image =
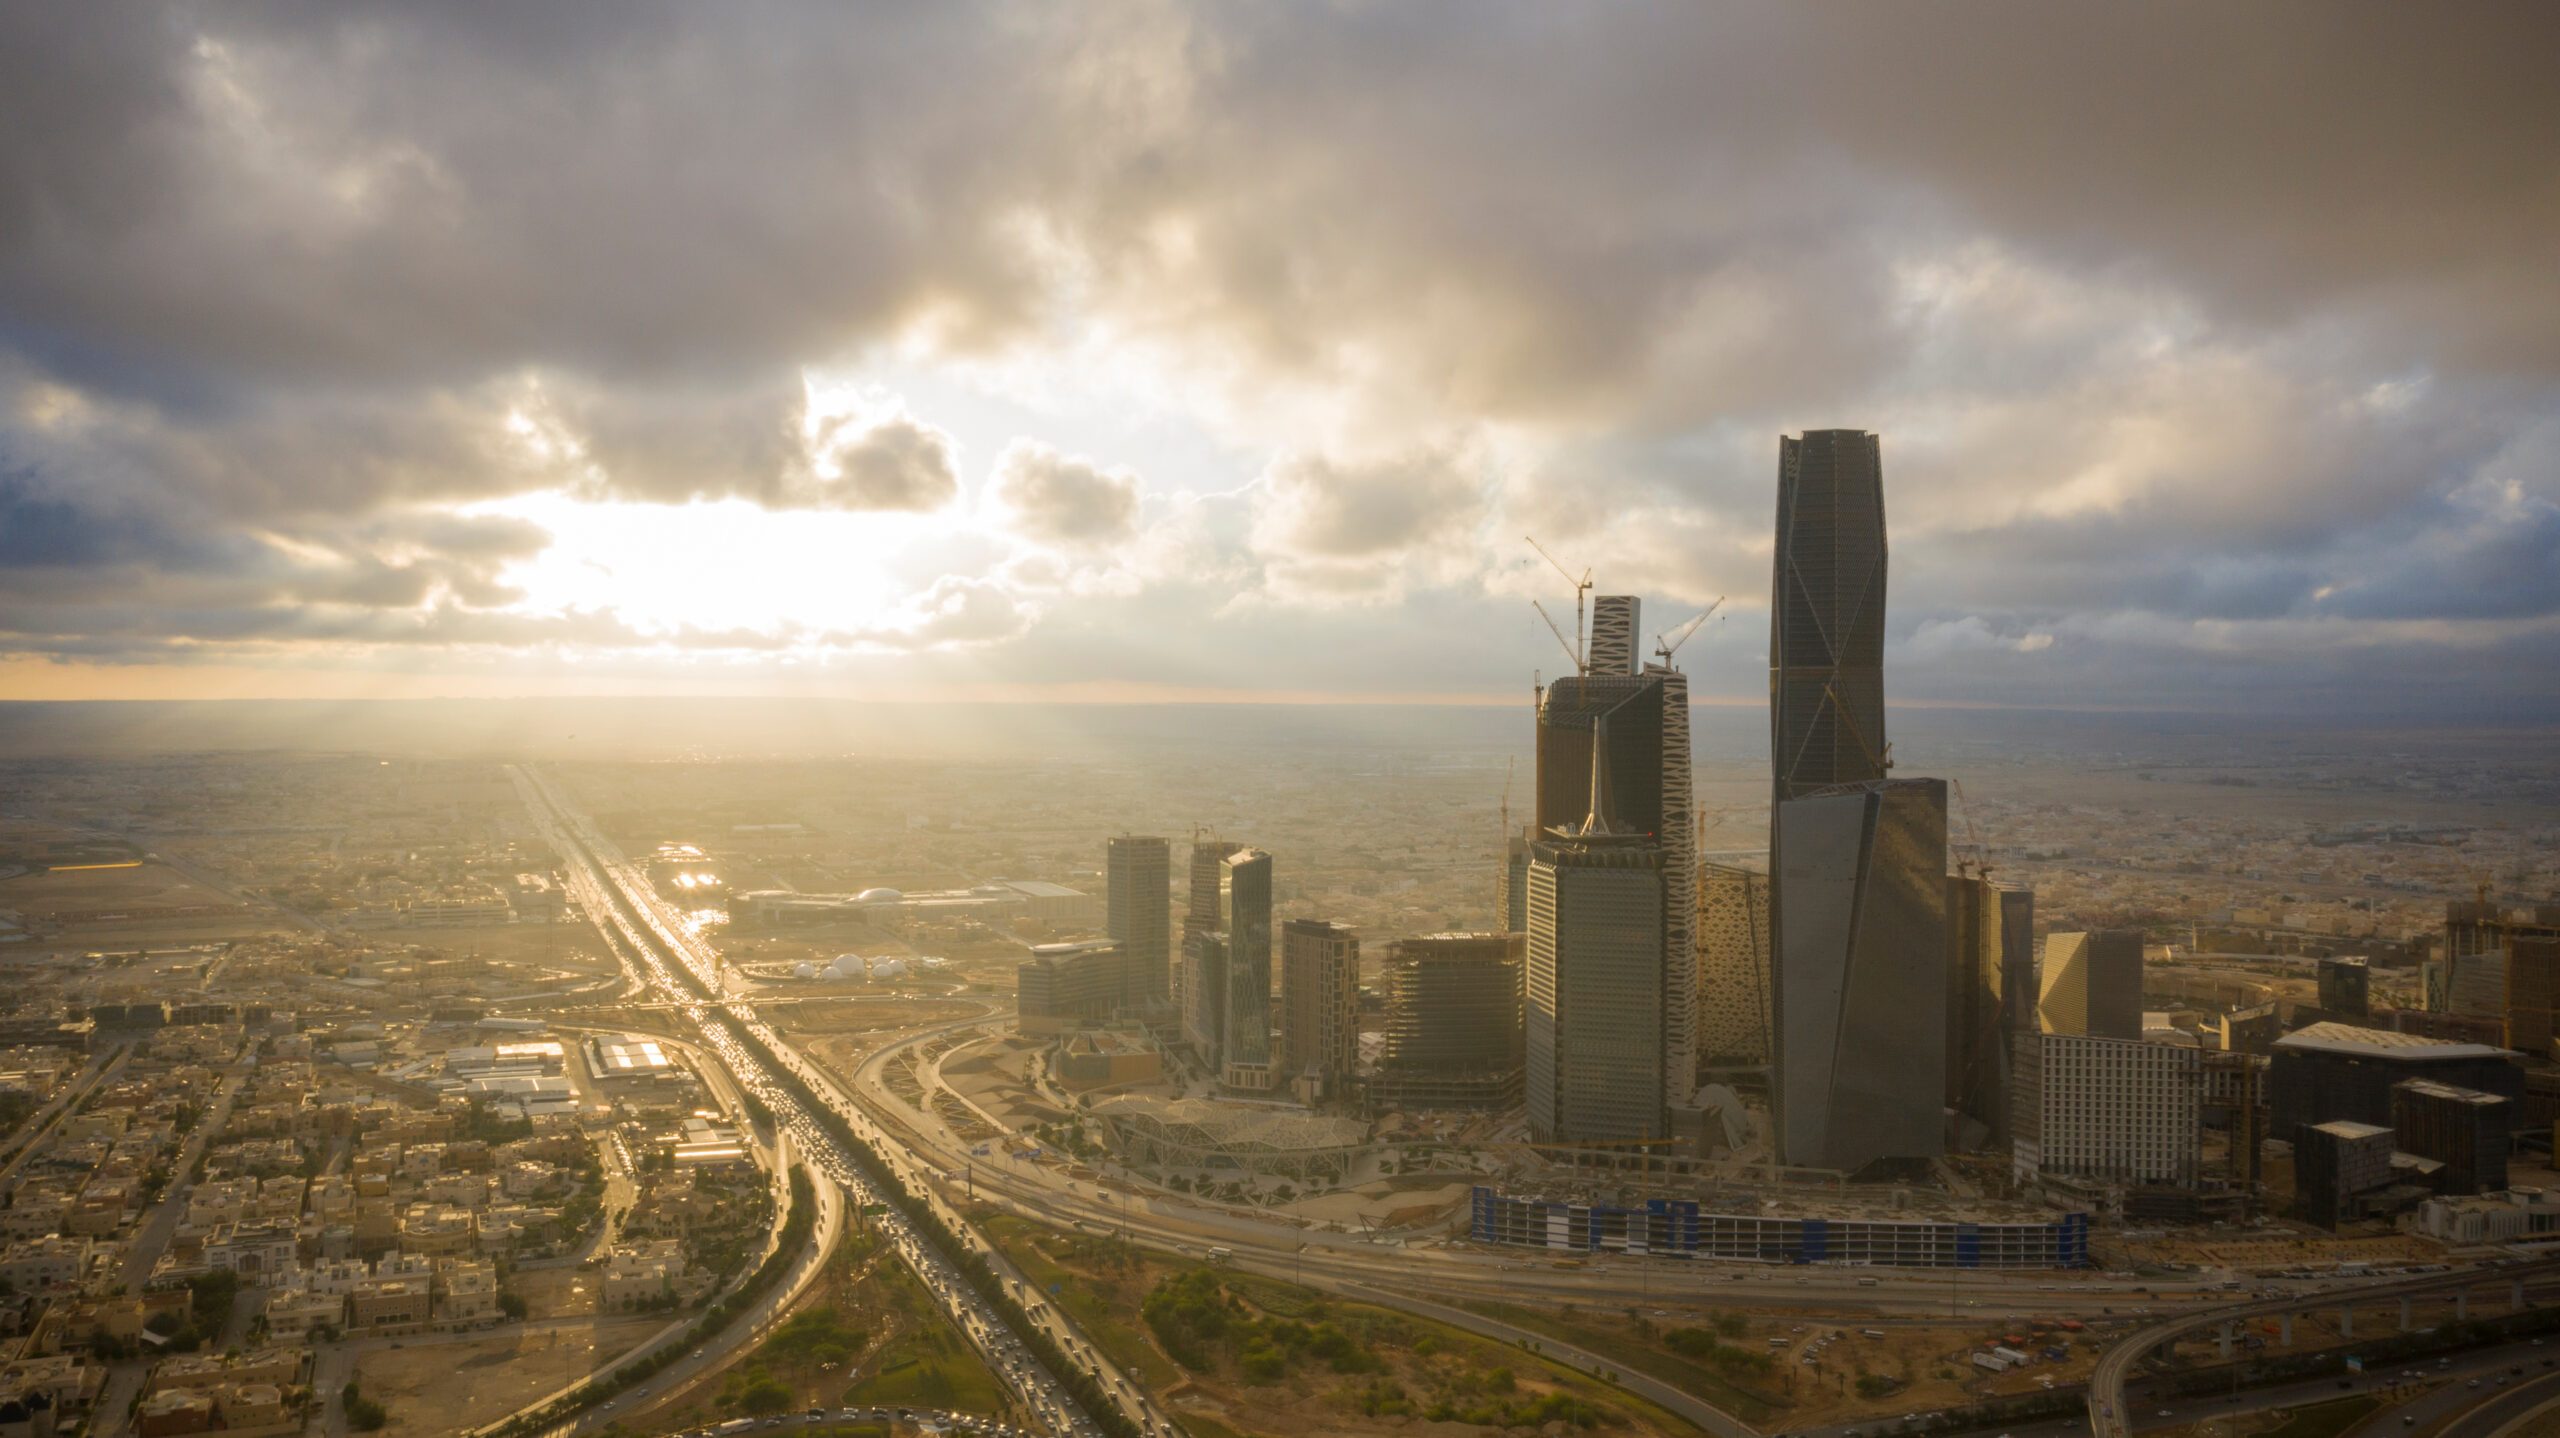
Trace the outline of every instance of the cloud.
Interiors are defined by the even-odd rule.
[[[898,413],[860,429],[831,428],[814,444],[814,474],[807,498],[814,507],[866,510],[918,511],[939,508],[959,493],[950,435]]]
[[[1007,526],[1039,543],[1087,549],[1126,540],[1135,532],[1139,509],[1138,476],[1126,470],[1105,470],[1082,456],[1069,457],[1037,441],[1016,439],[999,456],[989,483],[989,498]]]
[[[2547,8],[2180,7],[2124,15],[1980,1],[1848,20],[1795,6],[1567,11],[1530,3],[1290,9],[1151,4],[1029,16],[956,3],[880,17],[753,0],[714,19],[683,9],[0,7],[0,599],[20,645],[71,649],[105,634],[219,642],[624,642],[605,621],[528,614],[507,577],[540,533],[435,526],[459,506],[548,490],[615,505],[738,498],[773,510],[932,515],[936,536],[888,562],[912,604],[847,642],[993,645],[1111,622],[1146,627],[1207,672],[1226,624],[1274,638],[1265,669],[1299,684],[1403,683],[1392,649],[1436,645],[1420,622],[1508,624],[1546,580],[1509,536],[1533,532],[1614,586],[1747,612],[1763,601],[1776,434],[1846,424],[1885,434],[1898,635],[1949,692],[2075,680],[2162,690],[2251,645],[2270,686],[2364,632],[2403,656],[2482,643],[2519,674],[2552,614],[2560,407],[2560,192],[2547,182],[2560,97],[2539,69],[2560,31]],[[935,377],[975,364],[1119,386],[1134,411],[978,413],[928,384],[843,405],[809,380],[894,365]],[[960,504],[959,458],[1021,433],[1057,442],[999,456],[978,509]],[[1477,654],[1490,684],[1536,648]],[[777,621],[754,644],[825,642]],[[940,531],[987,520],[974,548]]]

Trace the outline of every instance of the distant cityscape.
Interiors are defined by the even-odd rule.
[[[517,763],[435,749],[108,752],[0,762],[0,940],[16,989],[0,1028],[0,1321],[20,1350],[0,1371],[0,1434],[83,1421],[96,1433],[339,1432],[375,1421],[379,1392],[433,1430],[525,1434],[645,1409],[670,1430],[827,1396],[814,1421],[897,1422],[892,1373],[949,1357],[891,1318],[914,1304],[795,1257],[843,1241],[834,1184],[880,1218],[989,1378],[981,1408],[1062,1431],[1176,1432],[1137,1350],[1011,1348],[1044,1327],[1005,1274],[1061,1264],[1137,1304],[1229,1268],[1426,1315],[1471,1303],[1479,1336],[1559,1345],[1553,1393],[1600,1350],[1712,1357],[1720,1387],[1672,1392],[1690,1423],[1822,1426],[1962,1407],[1989,1422],[2122,1401],[2108,1355],[2254,1281],[2304,1311],[2207,1345],[2219,1358],[2317,1331],[2326,1353],[2355,1352],[2354,1284],[2419,1283],[2392,1332],[2473,1316],[2455,1280],[2560,1243],[2560,904],[2560,830],[2534,800],[2556,777],[2496,734],[2417,757],[2390,736],[2188,734],[2116,716],[1895,713],[1885,694],[1886,468],[1878,435],[1833,429],[1779,443],[1766,734],[1691,700],[1679,649],[1717,610],[1649,631],[1643,601],[1564,570],[1576,614],[1553,677],[1522,676],[1529,712],[1461,712],[1316,743],[1259,714],[1037,755],[993,745],[970,759],[548,753]],[[740,1306],[892,1322],[852,1380],[778,1356],[751,1322],[695,1350],[658,1335],[671,1311],[716,1327]],[[1518,1298],[1630,1315],[1560,1337],[1496,1303]],[[2494,1324],[2519,1343],[2538,1304],[2518,1279]],[[433,1353],[482,1355],[488,1379],[439,1385]],[[1904,772],[1912,737],[1965,781]],[[546,1368],[521,1337],[538,1330],[572,1346]]]

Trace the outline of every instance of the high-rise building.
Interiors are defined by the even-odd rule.
[[[2319,1008],[2335,1019],[2360,1022],[2370,1017],[2370,982],[2368,961],[2364,957],[2324,956],[2318,962],[2317,991]]]
[[[1519,935],[1498,933],[1448,933],[1404,939],[1393,947],[1381,977],[1386,999],[1381,1061],[1368,1086],[1371,1106],[1381,1109],[1500,1109],[1520,1101],[1523,1062],[1522,959],[1526,931]]]
[[[2202,1055],[2197,1048],[2075,1035],[2045,1034],[2032,1037],[2032,1098],[2016,1116],[2012,1151],[2015,1176],[2023,1183],[2044,1176],[2063,1176],[2124,1184],[2162,1184],[2194,1189],[2201,1177]]]
[[[1771,994],[1769,883],[1767,875],[1732,865],[1704,863],[1699,868],[1697,936],[1699,987],[1699,1056],[1706,1065],[1758,1066],[1768,1062]]]
[[[1526,933],[1527,875],[1531,845],[1534,840],[1534,826],[1506,836],[1503,874],[1497,897],[1503,931],[1511,933]]]
[[[2503,1096],[2425,1078],[2412,1078],[2393,1085],[2393,1125],[2397,1149],[2445,1164],[2436,1187],[2439,1193],[2468,1194],[2502,1191],[2509,1187],[2508,1166],[2511,1133],[2517,1104]]]
[[[2294,1137],[2296,1196],[2301,1216],[2310,1222],[2332,1229],[2363,1216],[2371,1196],[2390,1185],[2394,1134],[2390,1127],[2349,1120],[2336,1120],[2303,1127]]]
[[[2546,1057],[2554,1053],[2555,1041],[2560,1041],[2560,932],[2516,933],[2509,937],[2506,971],[2506,999],[2503,1031],[2506,1047]]]
[[[1592,600],[1592,618],[1586,669],[1589,674],[1615,676],[1636,674],[1640,666],[1639,597],[1628,595],[1595,595]]]
[[[1527,1120],[1533,1141],[1570,1144],[1668,1137],[1664,988],[1664,853],[1650,835],[1593,829],[1549,834],[1534,846],[1529,882],[1529,927],[1524,980]]]
[[[1181,928],[1182,952],[1174,966],[1171,999],[1175,1012],[1188,1016],[1195,1008],[1193,997],[1184,990],[1190,974],[1199,967],[1190,955],[1192,936],[1202,933],[1224,934],[1227,926],[1221,899],[1224,859],[1243,846],[1224,842],[1212,836],[1203,838],[1195,832],[1189,857],[1187,900]],[[1223,1032],[1224,1012],[1223,986],[1213,1005],[1215,1031]],[[1192,1026],[1186,1016],[1185,1032]]]
[[[1221,930],[1194,928],[1187,930],[1177,972],[1181,977],[1179,1010],[1182,1035],[1203,1067],[1213,1074],[1221,1073],[1228,1012],[1229,937]]]
[[[2039,962],[2038,1011],[2042,1031],[2136,1040],[2142,1037],[2143,936],[2139,930],[2107,930],[2090,933],[2060,932],[2047,935]]]
[[[1944,1152],[1943,1092],[1946,1067],[1947,785],[1943,780],[1898,778],[1786,801],[1775,826],[1776,956],[1773,1119],[1782,1163],[1853,1172],[1881,1159],[1935,1158]]]
[[[1310,1101],[1343,1097],[1356,1077],[1358,1059],[1360,942],[1353,930],[1326,920],[1294,918],[1283,923],[1281,945],[1281,1076]]]
[[[2013,1034],[2034,1029],[2034,982],[2033,891],[1994,881],[1981,874],[1964,873],[1948,878],[1947,1106],[1963,1123],[1980,1127],[1980,1140],[1999,1150],[2008,1145],[2010,1071],[2014,1058]]]
[[[1879,439],[1863,430],[1820,430],[1781,440],[1770,651],[1771,713],[1775,804],[1829,787],[1884,778],[1887,753],[1882,675],[1887,557]]]
[[[1265,1090],[1273,1086],[1271,1005],[1273,960],[1273,880],[1271,855],[1258,849],[1245,848],[1229,853],[1221,863],[1220,902],[1227,921],[1226,1010],[1220,1066],[1221,1081],[1236,1087]]]
[[[1605,761],[1610,819],[1617,829],[1647,838],[1662,851],[1662,879],[1667,907],[1661,923],[1665,1055],[1658,1066],[1666,1105],[1687,1107],[1696,1091],[1696,870],[1689,704],[1686,675],[1656,663],[1638,672],[1564,676],[1546,687],[1539,711],[1535,824],[1539,835],[1581,827],[1591,813],[1595,760]]]
[[[1114,938],[1033,945],[1028,959],[1017,967],[1017,1029],[1025,1034],[1057,1034],[1096,1024],[1126,1010],[1131,983],[1126,952]]]
[[[1581,745],[1587,765],[1586,810],[1578,819],[1548,825],[1532,850],[1523,987],[1526,1108],[1529,1131],[1537,1141],[1581,1143],[1667,1138],[1673,1092],[1666,1071],[1675,1048],[1663,1031],[1674,1015],[1664,1000],[1669,974],[1667,856],[1657,833],[1619,819],[1619,763],[1623,757],[1642,784],[1659,785],[1659,741],[1621,749],[1612,705],[1592,707]],[[1659,736],[1659,711],[1637,706],[1630,725],[1641,735]],[[1553,790],[1545,771],[1550,729],[1541,724],[1541,811]],[[1659,796],[1641,789],[1634,804],[1641,815]]]
[[[1129,988],[1122,1001],[1131,1009],[1163,1003],[1168,996],[1172,964],[1170,901],[1170,841],[1161,836],[1121,835],[1108,839],[1106,855],[1106,931],[1122,948]]]

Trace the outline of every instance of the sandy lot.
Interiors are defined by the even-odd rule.
[[[392,1419],[383,1432],[393,1438],[429,1438],[489,1420],[572,1381],[632,1347],[664,1323],[664,1318],[642,1318],[552,1332],[500,1333],[476,1342],[428,1343],[367,1353],[359,1360],[357,1375],[366,1396],[387,1406]]]

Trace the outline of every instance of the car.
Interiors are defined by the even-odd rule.
[[[2156,1416],[2163,1419],[2167,1419],[2174,1416],[2173,1411],[2166,1408],[2157,1410]]]
[[[2471,1389],[2476,1389],[2480,1387],[2481,1383],[2479,1379],[2474,1378],[2469,1380],[2466,1386]]]

